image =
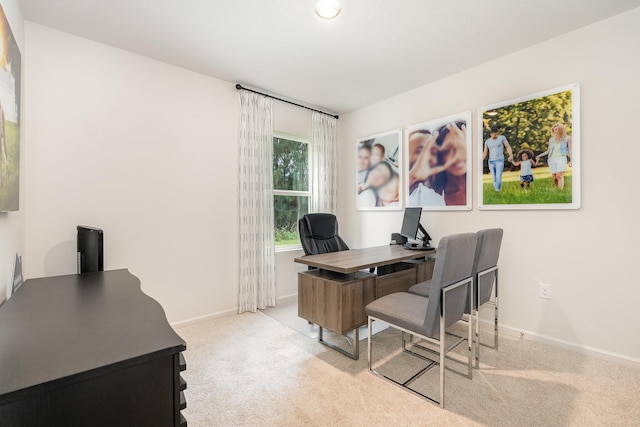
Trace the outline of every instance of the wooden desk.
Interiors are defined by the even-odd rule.
[[[408,260],[425,257],[436,253],[436,249],[424,250],[409,250],[400,245],[388,245],[376,247],[359,249],[316,255],[303,256],[294,259],[295,262],[304,264],[321,269],[332,271],[343,274],[356,272],[365,269],[393,264]]]
[[[299,316],[319,326],[318,341],[353,359],[359,359],[359,335],[358,328],[366,324],[367,320],[364,308],[375,299],[394,292],[406,291],[413,285],[431,278],[433,270],[433,261],[427,260],[427,256],[436,253],[435,249],[425,250],[411,250],[395,245],[350,250],[326,254],[306,256],[295,258],[295,262],[318,268],[298,274],[298,312]],[[354,352],[349,352],[323,340],[323,327],[342,335],[354,330]],[[378,267],[378,276],[363,271],[373,267]]]
[[[178,426],[187,424],[179,411],[187,406],[182,391],[187,386],[178,373],[186,367],[180,351],[186,350],[186,343],[170,328],[161,305],[141,291],[140,281],[126,270],[119,270],[27,280],[0,309],[0,427],[57,426]]]

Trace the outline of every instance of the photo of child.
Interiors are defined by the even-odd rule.
[[[377,210],[381,209],[392,210],[401,209],[401,199],[400,150],[401,130],[395,130],[365,138],[361,138],[356,141],[357,152],[356,177],[356,206],[358,210]]]
[[[533,158],[534,156],[532,150],[522,150],[516,155],[519,161],[515,162],[512,159],[511,163],[516,167],[520,166],[520,187],[523,188],[529,189],[531,184],[534,179],[533,175],[532,168],[533,167],[537,166],[537,162]]]
[[[377,206],[399,206],[399,176],[397,173],[393,173],[391,177],[378,191],[378,201]]]
[[[371,151],[371,166],[375,165],[382,161],[384,159],[385,153],[385,148],[382,144],[378,143],[376,143],[372,146]]]

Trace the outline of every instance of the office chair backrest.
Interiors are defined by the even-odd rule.
[[[444,237],[440,240],[429,293],[429,298],[424,325],[425,334],[430,337],[438,339],[440,335],[440,327],[439,322],[441,306],[441,289],[464,279],[472,277],[472,273],[477,239],[476,233],[463,233]],[[448,327],[463,317],[467,303],[469,290],[468,286],[461,286],[447,293],[445,327]]]
[[[338,224],[336,216],[332,214],[323,213],[305,214],[298,222],[300,239],[302,247],[306,255],[312,255],[349,250],[347,245],[338,234]]]
[[[499,228],[479,230],[477,233],[478,238],[474,262],[473,273],[474,277],[478,273],[497,265],[500,251],[503,234],[503,229]],[[490,299],[496,273],[495,271],[481,277],[476,285],[476,294],[478,298],[476,307],[483,305]]]

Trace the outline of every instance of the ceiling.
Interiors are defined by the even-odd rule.
[[[640,6],[639,0],[342,0],[342,13],[333,21],[319,19],[314,12],[314,0],[20,0],[24,19],[218,78],[261,89],[338,113],[345,113],[428,83],[619,13]]]

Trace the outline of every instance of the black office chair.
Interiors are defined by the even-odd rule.
[[[349,250],[349,248],[342,238],[338,235],[338,223],[335,215],[326,213],[314,213],[310,214],[305,214],[298,222],[300,241],[303,249],[306,255],[314,255]]]
[[[327,213],[314,213],[310,214],[305,214],[298,222],[299,233],[301,245],[306,255],[314,255],[349,250],[349,248],[342,238],[338,234],[338,223],[335,215]],[[320,328],[320,338],[322,341],[322,328]],[[312,270],[316,268],[311,266],[307,269]]]

